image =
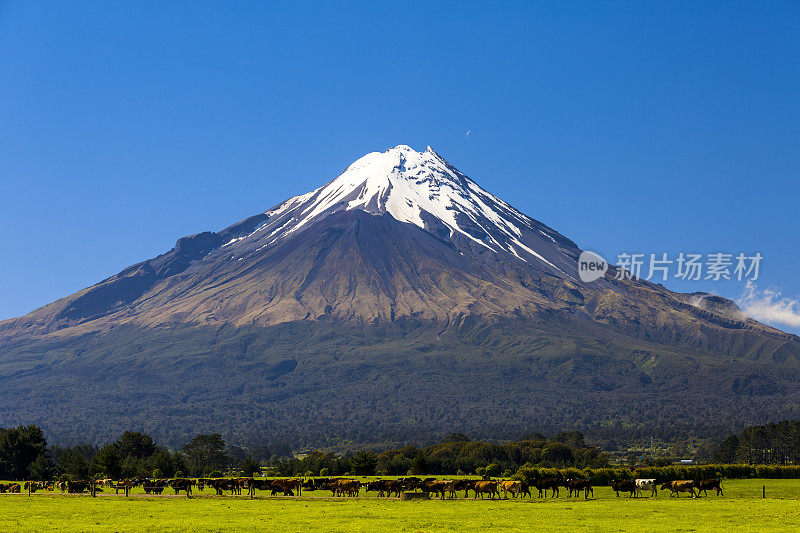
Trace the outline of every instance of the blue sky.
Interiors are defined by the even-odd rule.
[[[0,247],[0,319],[20,315],[169,249],[180,236],[223,227],[330,180],[361,154],[404,143],[421,150],[428,144],[491,192],[588,248],[613,259],[621,252],[760,252],[764,257],[760,277],[750,295],[775,325],[800,334],[797,220],[800,191],[800,4],[793,2],[617,2],[423,3],[101,2],[0,2]],[[670,282],[665,285],[678,291],[713,291],[732,298],[742,297],[744,283]]]

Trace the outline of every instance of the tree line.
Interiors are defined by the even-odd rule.
[[[713,462],[722,463],[740,463],[766,465],[800,464],[800,420],[789,420],[780,422],[746,428],[740,435],[731,434],[721,442],[713,456]]]
[[[133,431],[125,431],[118,440],[100,447],[81,445],[70,447],[48,446],[42,428],[32,425],[13,428],[0,428],[0,479],[9,480],[33,479],[38,480],[79,480],[91,478],[161,478],[217,474],[221,476],[223,471],[234,468],[249,475],[260,470],[260,462],[242,449],[234,446],[228,446],[220,434],[202,434],[196,436],[179,450],[173,450],[157,445],[149,435]]]
[[[609,457],[598,448],[586,445],[584,435],[577,431],[559,433],[550,439],[540,434],[529,435],[518,441],[501,444],[470,440],[465,434],[453,433],[437,444],[421,448],[411,445],[378,453],[364,450],[342,456],[320,451],[313,451],[301,457],[279,460],[272,466],[275,472],[284,475],[408,475],[424,475],[483,474],[498,476],[515,472],[523,465],[562,468],[599,468],[608,466]]]

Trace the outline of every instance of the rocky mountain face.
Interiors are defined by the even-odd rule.
[[[245,440],[276,432],[298,444],[320,444],[338,440],[398,442],[413,435],[434,438],[446,427],[494,439],[539,430],[576,427],[600,434],[620,430],[724,432],[741,424],[796,414],[800,363],[800,339],[750,319],[731,302],[713,295],[675,293],[644,280],[614,280],[614,267],[601,280],[583,284],[577,274],[578,245],[484,190],[431,149],[421,152],[400,145],[385,152],[365,155],[332,182],[224,229],[181,238],[172,250],[19,318],[0,322],[0,424],[40,422],[62,440],[107,440],[116,429],[141,428],[176,443],[195,432],[215,429]]]

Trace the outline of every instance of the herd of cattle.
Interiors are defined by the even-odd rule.
[[[0,493],[34,493],[38,491],[58,491],[67,493],[102,492],[104,488],[115,490],[117,494],[122,490],[127,497],[134,487],[141,486],[146,494],[160,495],[168,488],[174,490],[176,495],[183,491],[189,497],[195,488],[202,492],[205,488],[213,489],[219,497],[229,491],[231,495],[240,495],[244,492],[252,498],[256,495],[256,491],[269,491],[271,495],[300,496],[303,491],[330,491],[333,497],[356,497],[363,488],[367,492],[375,492],[380,497],[400,497],[402,493],[419,491],[427,496],[433,495],[442,498],[456,498],[461,490],[466,498],[473,492],[473,499],[488,497],[492,499],[511,496],[523,498],[527,496],[532,498],[531,488],[537,489],[539,497],[558,497],[561,489],[566,489],[570,497],[583,494],[585,500],[594,495],[591,479],[569,479],[543,478],[535,480],[530,484],[520,481],[482,479],[478,480],[457,479],[451,480],[411,477],[363,482],[353,479],[342,478],[278,479],[258,479],[243,477],[239,478],[159,479],[139,479],[44,482],[28,481],[21,485],[17,483],[0,484]],[[720,478],[699,480],[669,481],[660,485],[661,490],[669,490],[671,496],[686,492],[694,497],[713,489],[719,497],[722,493]],[[629,497],[638,497],[647,492],[654,497],[658,495],[659,484],[656,479],[630,479],[611,482],[611,487],[618,498],[621,493],[629,493]]]

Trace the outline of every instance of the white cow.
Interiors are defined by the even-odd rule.
[[[642,495],[642,491],[651,491],[651,496],[656,497],[657,495],[657,485],[655,479],[636,479],[635,481],[636,493],[637,497]]]

